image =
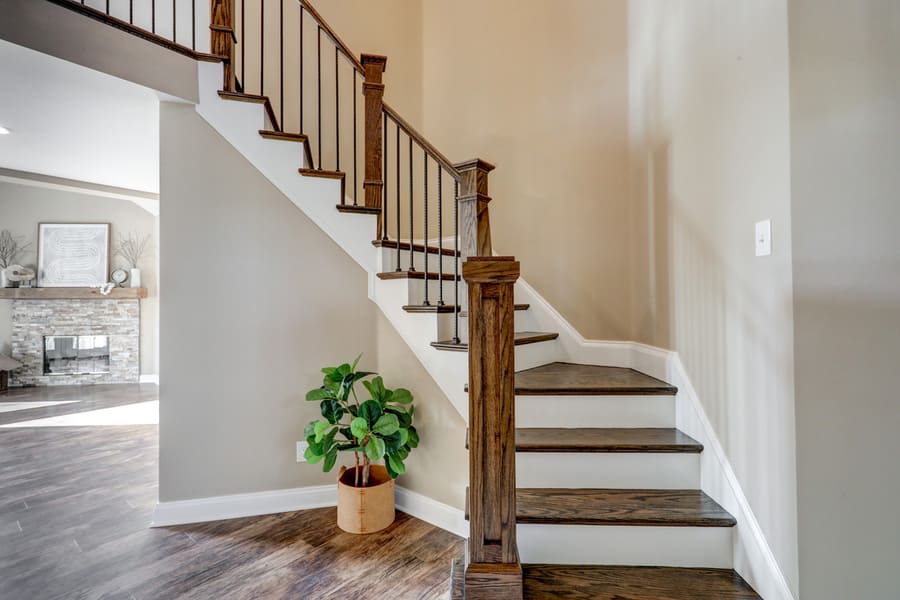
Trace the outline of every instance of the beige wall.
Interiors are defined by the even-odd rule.
[[[190,106],[163,103],[161,110],[161,298],[160,499],[166,501],[332,483],[337,473],[323,474],[319,466],[295,463],[295,441],[301,440],[304,424],[319,415],[317,404],[304,402],[305,391],[321,384],[320,367],[347,361],[364,352],[362,367],[382,371],[389,386],[410,388],[416,397],[422,444],[412,455],[409,475],[402,482],[410,488],[461,508],[465,474],[464,427],[452,407],[396,333],[367,298],[366,275],[338,246],[209,127]]]
[[[796,365],[797,447],[801,600],[879,600],[899,597],[896,569],[900,562],[900,517],[897,506],[900,495],[900,406],[897,391],[900,387],[900,246],[897,233],[900,228],[900,170],[900,6],[892,0],[839,1],[790,0],[793,267]]]
[[[424,2],[424,70],[425,134],[453,161],[479,157],[498,165],[491,177],[491,219],[495,251],[516,256],[521,262],[523,276],[587,338],[631,339],[628,249],[627,122],[627,2],[623,0],[571,0],[553,3],[510,0],[459,0],[455,2]]]
[[[32,247],[19,261],[22,265],[34,267],[36,263],[37,231],[39,222],[107,222],[111,224],[112,245],[114,250],[118,236],[134,232],[151,236],[151,251],[140,263],[143,285],[148,288],[149,297],[141,301],[140,372],[145,375],[157,374],[158,301],[157,284],[157,218],[130,201],[118,199],[101,198],[90,195],[0,181],[0,230],[8,229],[15,235],[26,236]],[[8,354],[11,337],[11,300],[0,300],[0,353]],[[111,270],[125,265],[124,260],[117,256],[110,256]]]
[[[637,340],[678,350],[709,418],[781,568],[795,592],[798,586],[795,450],[793,384],[789,98],[786,0],[765,0],[735,3],[728,0],[631,0],[629,17],[631,126],[632,270],[634,277],[634,328]],[[754,257],[754,222],[772,218],[773,255]]]

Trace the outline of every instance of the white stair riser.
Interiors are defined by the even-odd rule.
[[[726,568],[733,568],[732,545],[733,528],[723,527],[596,526],[582,525],[546,525],[518,524],[517,529],[517,543],[522,563],[584,564]]]
[[[455,302],[454,287],[454,282],[452,279],[446,280],[428,279],[428,298],[430,303],[434,305],[438,305],[440,298],[440,286],[443,286],[443,300],[445,304],[452,304]],[[423,279],[408,279],[408,304],[413,305],[420,305],[424,303],[425,295],[425,285],[426,281]],[[459,291],[461,299],[465,293],[465,286],[460,281]]]
[[[428,272],[439,272],[438,266],[441,265],[441,272],[446,273],[454,273],[454,258],[451,256],[442,256],[439,264],[437,253],[429,253],[428,258]],[[382,258],[382,265],[384,269],[392,271],[396,269],[397,265],[397,249],[381,248]],[[413,252],[413,263],[416,270],[425,271],[425,264],[424,253],[420,251]],[[408,270],[410,263],[410,253],[409,249],[400,249],[400,264],[401,270]],[[458,271],[461,276],[462,268],[461,263],[458,268]]]
[[[675,427],[675,396],[660,395],[639,396],[635,395],[617,396],[539,396],[521,395],[516,397],[516,427],[611,427],[637,428],[642,427]],[[519,363],[519,353],[516,354],[516,369],[527,368]]]
[[[699,454],[693,453],[551,453],[519,452],[516,456],[516,486],[522,488],[607,488],[630,489],[696,489],[700,487],[700,465]]]
[[[448,339],[453,337],[454,327],[454,313],[442,313],[437,316],[438,339]],[[538,330],[528,310],[514,311],[515,331],[536,331]],[[469,323],[467,313],[464,315],[460,316],[459,324],[460,338],[464,340],[468,340],[468,333]],[[516,369],[522,369],[518,365]]]

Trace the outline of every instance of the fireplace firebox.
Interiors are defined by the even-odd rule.
[[[44,336],[44,350],[43,371],[44,375],[74,375],[101,374],[110,372],[110,349],[108,336],[87,335]]]

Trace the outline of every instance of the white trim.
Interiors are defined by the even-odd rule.
[[[464,511],[440,502],[426,496],[399,486],[395,486],[395,504],[397,509],[432,525],[464,538],[468,538],[469,532],[469,526],[465,518]]]
[[[159,374],[141,374],[139,377],[139,383],[144,384],[152,384],[159,385]]]
[[[335,506],[337,498],[337,484],[221,496],[177,501],[159,502],[154,513],[151,527],[158,527],[229,519],[325,507]]]

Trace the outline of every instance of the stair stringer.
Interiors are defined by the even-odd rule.
[[[375,275],[382,269],[383,253],[371,244],[378,217],[371,215],[345,215],[335,209],[336,199],[340,198],[340,181],[302,176],[297,172],[305,160],[298,143],[263,139],[258,130],[270,127],[262,104],[220,99],[218,92],[222,76],[222,65],[202,62],[198,65],[199,100],[195,110],[208,123],[266,178],[298,207],[365,271],[368,279],[368,296],[378,307],[467,423],[468,419],[468,396],[463,390],[468,378],[467,353],[436,350],[429,344],[436,339],[437,315],[409,314],[401,308],[408,303],[408,279],[382,280]],[[518,347],[516,352],[517,368],[526,368],[564,358],[559,344],[555,341]]]

